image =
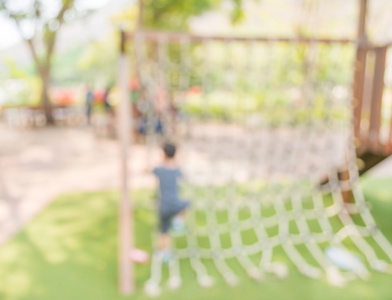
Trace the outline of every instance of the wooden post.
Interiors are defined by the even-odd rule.
[[[367,39],[366,26],[366,22],[367,0],[359,0],[360,2],[359,16],[358,29],[358,43],[356,55],[355,69],[354,71],[353,90],[354,126],[355,137],[360,140],[361,136],[360,131],[360,127],[362,111],[364,88],[366,69],[367,47],[368,42]]]
[[[129,103],[129,95],[128,86],[129,80],[128,69],[129,67],[125,49],[125,33],[121,31],[121,41],[120,50],[121,52],[118,64],[118,86],[120,93],[120,102],[117,109],[118,123],[117,125],[119,141],[121,177],[121,197],[119,205],[119,288],[121,293],[126,295],[131,294],[134,290],[134,286],[133,265],[130,259],[130,251],[133,244],[133,212],[130,200],[129,187],[129,178],[128,159],[130,151],[130,131],[132,124],[131,115],[131,107]]]
[[[139,0],[138,3],[139,13],[137,21],[137,30],[142,30],[143,28],[143,0]]]
[[[339,177],[340,181],[344,182],[348,182],[350,179],[349,165],[347,159],[346,160],[345,164],[347,168],[344,171],[340,172]],[[348,203],[352,202],[353,198],[353,194],[352,189],[350,190],[343,190],[342,193],[343,202]]]
[[[386,62],[387,47],[379,47],[375,49],[375,62],[374,71],[371,100],[370,115],[369,133],[368,142],[368,148],[375,152],[380,152],[380,145],[381,145],[379,136],[381,124],[382,114],[382,102],[384,87],[384,81]]]
[[[367,0],[359,0],[360,2],[359,14],[356,58],[354,69],[353,90],[353,107],[354,129],[354,134],[356,141],[362,142],[361,137],[361,132],[360,128],[362,111],[366,68],[366,61],[368,44],[366,30],[366,22]],[[340,180],[346,181],[350,180],[350,174],[348,161],[346,161],[344,170],[340,172]],[[342,192],[343,201],[347,203],[352,202],[353,196],[352,190],[346,190]],[[356,144],[356,148],[361,145]]]

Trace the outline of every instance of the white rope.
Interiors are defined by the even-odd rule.
[[[302,94],[305,98],[298,106],[292,102],[285,108],[290,110],[284,120],[267,118],[269,113],[274,114],[280,107],[270,99],[264,99],[263,111],[256,111],[249,115],[244,111],[233,118],[236,123],[226,124],[212,120],[207,108],[213,92],[223,88],[230,92],[233,98],[247,95],[264,88],[278,89],[269,75],[274,71],[274,52],[280,49],[278,45],[269,43],[261,47],[258,43],[252,42],[239,46],[233,42],[221,44],[225,52],[225,57],[216,58],[214,50],[218,49],[218,42],[205,39],[199,45],[192,48],[190,39],[181,39],[180,44],[180,60],[177,64],[170,61],[168,42],[164,37],[159,38],[157,62],[146,57],[146,42],[140,35],[135,47],[140,66],[142,87],[152,103],[158,88],[164,88],[169,92],[176,89],[184,103],[193,76],[200,77],[202,95],[209,94],[202,109],[203,121],[193,120],[188,132],[189,140],[180,145],[185,153],[184,162],[190,166],[192,174],[185,190],[192,205],[187,218],[188,231],[185,236],[187,248],[174,250],[175,259],[169,264],[169,286],[178,287],[181,283],[179,260],[189,259],[200,285],[209,286],[213,281],[201,259],[211,259],[218,271],[228,283],[234,285],[239,279],[227,263],[227,259],[235,258],[251,278],[262,279],[265,272],[271,272],[281,277],[287,273],[286,265],[274,261],[274,249],[280,246],[302,274],[317,279],[325,272],[330,284],[341,285],[357,276],[366,278],[369,272],[365,269],[342,272],[329,261],[323,251],[326,244],[346,250],[345,241],[349,238],[364,255],[372,268],[384,272],[390,271],[388,263],[380,259],[365,237],[372,237],[392,262],[392,246],[377,227],[357,182],[358,174],[352,135],[352,121],[340,121],[332,112],[341,110],[345,115],[350,109],[348,101],[336,101],[332,91],[337,82],[332,81],[322,85],[317,80],[317,63],[321,60],[316,43],[310,45],[304,67],[307,72],[302,88]],[[336,169],[343,161],[344,154],[336,157],[332,154],[343,152],[341,141],[344,136],[348,137],[346,155],[349,166],[349,179],[339,180]],[[146,285],[156,291],[161,282],[162,262],[154,255],[152,261],[151,278]],[[327,112],[319,119],[314,119],[310,112],[319,93],[325,96],[323,109]],[[341,193],[352,190],[355,202],[350,204],[344,203]],[[304,254],[299,250],[298,245],[304,245],[318,266],[311,265]],[[256,241],[251,244],[244,244],[242,236],[248,231],[254,233]],[[216,65],[224,70],[224,81],[214,80]],[[223,234],[230,237],[231,247],[223,248],[220,238]],[[206,224],[198,224],[196,218],[197,211],[206,215]],[[192,49],[203,51],[202,60],[192,59]],[[209,239],[210,248],[202,248],[199,243],[199,238]],[[360,215],[365,225],[356,224],[350,214]],[[222,223],[218,223],[217,214],[226,213],[229,219]],[[171,72],[180,72],[177,84],[169,79]],[[268,55],[268,59],[255,59],[261,48]],[[241,55],[243,48],[248,57],[237,63],[234,57]],[[318,183],[324,175],[328,175],[328,182],[319,189]],[[198,164],[191,164],[195,153],[203,154]],[[312,231],[309,220],[318,224],[321,232]],[[261,253],[260,261],[256,265],[249,257]],[[290,223],[298,227],[299,233],[290,233]],[[299,121],[295,114],[304,110],[305,118]],[[339,56],[341,50],[334,46],[331,51]],[[294,85],[282,87],[285,91],[298,88]],[[242,212],[250,212],[246,219],[239,219]],[[242,79],[244,87],[235,89]],[[271,210],[275,212],[271,215],[262,215]],[[245,97],[243,102],[252,101]]]

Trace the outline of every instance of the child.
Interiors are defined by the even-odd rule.
[[[89,84],[86,84],[86,110],[87,124],[88,126],[91,125],[91,119],[92,111],[93,107],[94,97],[91,87]]]
[[[162,166],[154,168],[153,173],[159,178],[159,188],[160,192],[159,199],[159,209],[160,229],[160,233],[158,242],[158,246],[164,258],[167,259],[170,257],[170,237],[168,233],[171,226],[178,230],[184,225],[183,216],[184,218],[185,210],[189,206],[189,202],[183,201],[179,198],[179,194],[178,181],[182,176],[180,171],[176,165],[175,160],[176,148],[173,144],[165,143],[163,147],[163,162]]]

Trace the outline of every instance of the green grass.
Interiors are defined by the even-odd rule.
[[[51,204],[15,237],[0,249],[0,300],[22,299],[35,300],[52,300],[149,299],[142,290],[143,284],[149,277],[149,265],[136,265],[136,277],[137,291],[132,297],[122,297],[117,292],[117,205],[118,195],[114,192],[98,192],[92,193],[63,195]],[[385,275],[373,272],[370,280],[366,282],[359,280],[351,282],[344,288],[336,288],[329,285],[325,279],[313,280],[301,276],[279,248],[275,255],[277,259],[288,263],[290,270],[290,276],[282,281],[269,274],[264,282],[258,283],[249,279],[234,260],[228,262],[240,276],[240,284],[236,287],[227,286],[211,264],[207,262],[207,266],[216,279],[216,283],[210,290],[198,287],[195,276],[187,261],[181,267],[184,282],[179,290],[171,291],[164,287],[162,295],[159,299],[342,299],[392,299],[391,289],[392,275]],[[366,198],[370,201],[373,213],[382,231],[392,241],[392,179],[363,179],[363,185]],[[151,250],[151,232],[155,221],[152,212],[142,205],[151,201],[152,195],[150,191],[136,191],[133,196],[138,205],[135,211],[136,247]]]

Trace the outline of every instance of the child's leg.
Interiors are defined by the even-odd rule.
[[[177,215],[183,218],[185,218],[186,214],[186,209],[184,209],[180,211]]]
[[[170,261],[172,256],[171,251],[171,238],[168,232],[170,225],[170,219],[168,219],[161,215],[161,231],[158,238],[158,246],[159,252],[158,252],[164,262],[168,262]]]
[[[159,236],[158,245],[159,249],[163,250],[164,249],[170,249],[171,245],[171,239],[169,234],[165,233],[161,233]]]
[[[161,214],[160,217],[160,233],[158,239],[158,248],[162,250],[165,249],[169,250],[171,246],[171,241],[170,236],[168,233],[170,226],[170,216],[169,216],[165,214]]]
[[[184,221],[186,214],[186,210],[183,210],[179,212],[173,217],[172,222],[172,224],[176,226],[176,225],[179,226],[183,226],[185,221]]]
[[[180,235],[185,233],[185,223],[186,209],[189,205],[190,204],[186,202],[182,202],[181,205],[180,209],[173,218],[172,221],[172,229],[173,229],[175,233]]]
[[[189,208],[190,203],[185,201],[182,201],[178,212],[177,213],[174,217],[174,218],[179,219],[185,220],[183,219],[185,218],[187,211],[188,206]]]

